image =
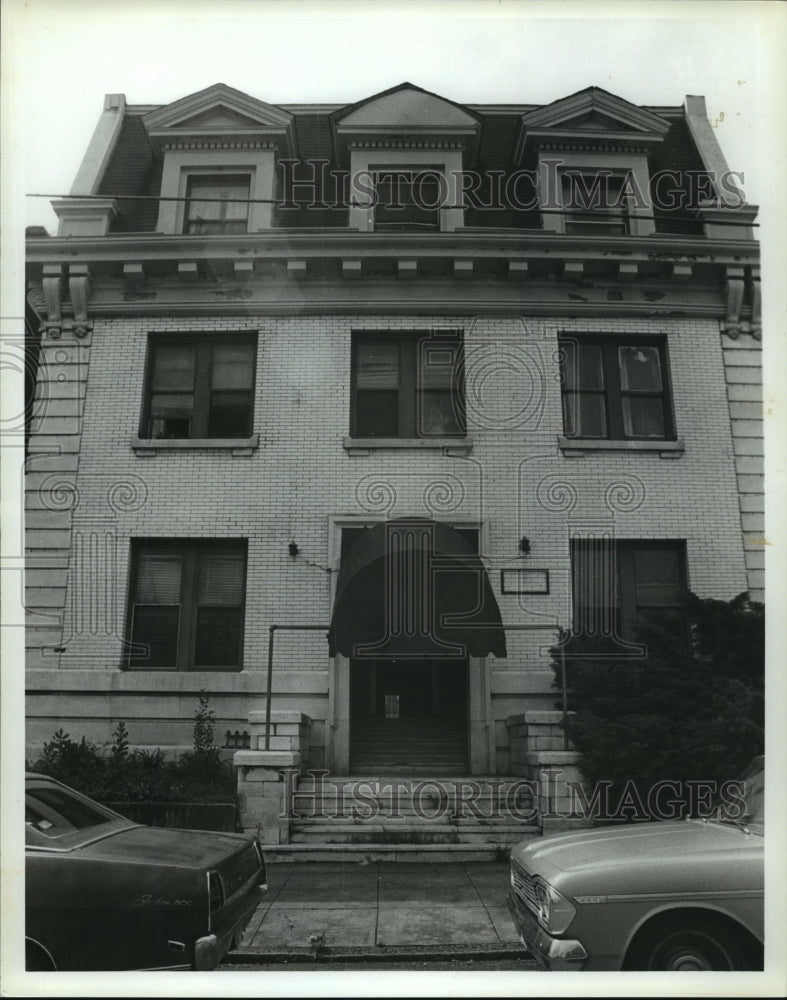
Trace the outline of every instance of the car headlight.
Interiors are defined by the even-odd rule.
[[[560,934],[566,931],[571,923],[576,913],[575,907],[560,893],[546,881],[537,877],[534,881],[535,898],[538,922],[551,934]]]

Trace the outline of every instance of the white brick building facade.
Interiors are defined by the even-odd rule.
[[[138,746],[188,747],[198,691],[208,690],[220,733],[247,729],[249,713],[264,708],[271,625],[330,625],[344,528],[399,518],[427,518],[479,530],[479,549],[506,628],[507,657],[470,657],[468,669],[468,768],[473,774],[510,773],[506,718],[556,705],[548,651],[555,628],[572,622],[571,538],[604,533],[619,539],[683,543],[686,587],[703,597],[762,596],[762,445],[755,245],[746,234],[714,236],[716,221],[698,214],[700,235],[598,239],[504,228],[455,234],[358,233],[330,230],[245,234],[234,244],[204,237],[93,231],[31,241],[31,299],[43,320],[42,349],[27,475],[28,756],[59,728],[104,744],[121,718]],[[133,543],[140,539],[244,539],[247,545],[241,669],[127,670]],[[383,444],[350,438],[353,333],[458,330],[463,338],[466,435],[453,442],[424,440]],[[151,441],[140,434],[152,344],[183,333],[222,339],[246,331],[256,339],[252,436],[244,441]],[[666,353],[674,434],[642,442],[578,441],[566,436],[561,405],[560,335],[605,335],[613,345],[660,340]],[[273,677],[273,709],[299,711],[310,718],[308,763],[344,773],[349,763],[350,682],[346,658],[330,656],[323,631],[277,633]],[[501,569],[548,570],[548,594],[502,593]],[[392,271],[378,273],[380,256]]]

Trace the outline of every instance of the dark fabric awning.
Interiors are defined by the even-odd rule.
[[[506,657],[506,644],[499,608],[482,561],[467,540],[457,530],[445,524],[425,519],[400,519],[377,524],[361,534],[342,559],[329,635],[330,654],[361,658],[395,657],[460,659],[467,655]]]

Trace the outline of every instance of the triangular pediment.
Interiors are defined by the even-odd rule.
[[[216,105],[215,107],[187,119],[180,123],[180,127],[226,128],[231,127],[252,127],[260,123],[259,121],[230,109],[223,105]]]
[[[446,99],[408,83],[404,84],[355,104],[351,109],[336,116],[335,122],[339,131],[375,129],[398,130],[402,131],[432,129],[443,131],[454,129],[458,131],[475,130],[478,126],[478,120],[472,113]]]
[[[225,84],[220,83],[161,107],[146,115],[143,120],[150,135],[160,139],[168,134],[208,133],[212,130],[219,132],[223,130],[261,133],[265,134],[286,133],[291,127],[292,115],[276,107],[256,99]]]
[[[607,131],[615,133],[631,133],[650,137],[666,134],[670,123],[656,115],[600,88],[592,87],[522,115],[522,126],[529,131],[553,130],[557,132]]]

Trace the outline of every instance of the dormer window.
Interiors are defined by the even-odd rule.
[[[423,169],[407,170],[380,170],[375,175],[375,196],[374,231],[387,230],[440,230],[441,186],[445,186],[445,180],[436,169]]]
[[[571,235],[589,235],[614,236],[629,235],[629,200],[624,187],[627,178],[622,175],[613,176],[609,171],[590,172],[573,170],[562,172],[561,182],[565,233]]]
[[[249,175],[196,175],[187,178],[187,195],[184,232],[188,234],[208,235],[242,233],[248,232],[249,204],[251,181]]]

